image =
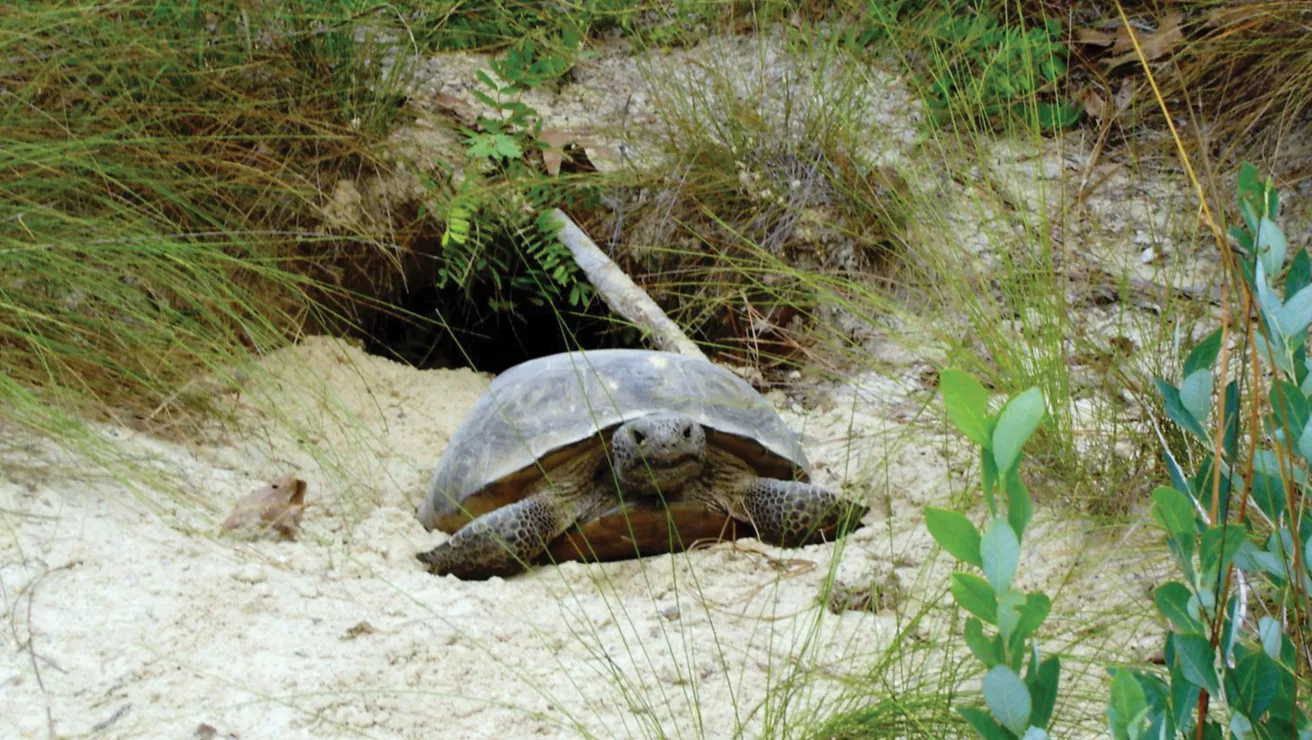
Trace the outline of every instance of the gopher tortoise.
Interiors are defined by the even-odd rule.
[[[561,353],[524,362],[497,376],[457,429],[437,466],[417,517],[427,530],[440,529],[454,536],[418,557],[434,573],[473,579],[511,575],[546,559],[613,559],[675,550],[696,539],[740,529],[773,544],[791,547],[856,529],[868,509],[807,482],[809,463],[797,440],[769,403],[743,379],[705,360],[667,352],[617,349]]]

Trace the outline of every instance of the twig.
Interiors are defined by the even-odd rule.
[[[49,734],[52,739],[57,736],[48,692],[44,684],[37,661],[37,655],[35,649],[35,634],[33,628],[32,613],[36,590],[44,578],[53,573],[74,567],[80,561],[71,561],[58,567],[47,570],[36,577],[31,583],[27,590],[28,605],[27,610],[27,623],[28,635],[26,646],[38,686],[46,698],[45,707]],[[16,628],[14,628],[16,643],[17,641]]]
[[[92,733],[99,733],[111,726],[125,715],[132,707],[132,703],[126,703],[118,708],[116,711],[107,718],[96,723],[92,728]]]
[[[656,348],[706,360],[705,355],[641,288],[637,285],[561,210],[553,209],[546,217],[562,224],[557,238],[569,250],[587,279],[610,309],[650,334]]]

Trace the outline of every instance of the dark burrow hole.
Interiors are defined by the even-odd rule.
[[[617,348],[650,348],[638,331],[626,325],[595,294],[584,308],[568,306],[562,297],[553,304],[533,302],[543,294],[515,286],[515,273],[522,265],[511,265],[497,287],[490,280],[472,281],[467,288],[451,284],[439,288],[438,265],[443,264],[438,239],[430,238],[415,241],[402,264],[381,269],[389,275],[370,274],[359,264],[349,266],[356,271],[346,286],[399,310],[372,308],[356,311],[357,323],[348,333],[361,339],[366,352],[424,369],[468,368],[498,374],[525,361],[565,351]],[[749,312],[722,310],[714,317],[702,316],[692,338],[720,347],[710,354],[741,364],[760,360],[753,352],[734,352],[747,326],[755,319],[765,328],[752,329],[751,348],[774,360],[759,368],[764,372],[789,370],[797,352],[797,343],[783,328],[789,326],[798,310],[791,297],[774,295],[772,290],[742,290],[739,296]],[[513,310],[493,307],[508,300],[514,303]]]
[[[422,369],[470,367],[480,371],[498,373],[527,360],[569,350],[642,346],[635,332],[625,330],[605,313],[605,305],[595,298],[585,314],[568,306],[536,305],[527,300],[518,301],[513,313],[489,308],[490,290],[467,292],[453,288],[440,289],[431,283],[399,297],[396,306],[425,320],[402,314],[375,313],[365,324],[364,348],[367,352],[406,363]]]

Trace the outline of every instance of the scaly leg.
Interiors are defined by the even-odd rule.
[[[807,483],[764,478],[756,478],[747,483],[743,504],[762,541],[787,547],[795,547],[806,543],[818,532],[838,536],[859,528],[868,507],[845,501],[822,487]]]
[[[507,576],[522,572],[531,561],[540,554],[549,542],[562,533],[573,519],[559,502],[540,495],[530,497],[487,513],[466,524],[449,539],[431,550],[416,556],[436,575],[454,574],[461,579],[480,580],[495,576]]]

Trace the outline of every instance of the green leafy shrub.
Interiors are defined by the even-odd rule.
[[[1018,473],[1023,446],[1047,413],[1044,398],[1036,387],[1011,398],[997,413],[988,414],[988,393],[974,377],[955,369],[941,372],[940,385],[949,417],[970,441],[979,446],[984,496],[990,519],[982,533],[963,513],[931,507],[925,508],[926,524],[936,542],[959,562],[983,573],[982,577],[966,570],[952,573],[950,590],[956,603],[972,615],[964,626],[964,638],[972,652],[987,668],[982,687],[986,708],[958,707],[958,711],[981,736],[992,739],[1013,738],[1046,739],[1059,685],[1060,663],[1058,656],[1041,657],[1036,633],[1048,616],[1052,601],[1042,593],[1025,593],[1013,587],[1024,534],[1033,512],[1032,500]],[[1005,517],[1000,514],[996,491],[1000,488],[1008,503]]]
[[[441,242],[443,263],[438,272],[438,288],[457,287],[468,292],[481,285],[490,285],[489,309],[514,313],[521,299],[540,306],[549,303],[581,307],[589,301],[592,286],[583,278],[568,249],[555,239],[555,229],[541,219],[552,206],[597,206],[598,188],[548,176],[529,155],[546,147],[538,138],[542,123],[536,110],[521,101],[507,98],[519,89],[515,83],[500,87],[483,71],[477,76],[490,92],[474,90],[475,98],[502,113],[499,117],[480,116],[473,127],[461,127],[469,156],[480,164],[481,175],[467,177],[446,205],[443,215],[447,227]]]
[[[579,50],[581,36],[574,28],[565,28],[561,30],[559,42],[550,46],[540,45],[530,37],[525,37],[505,51],[503,55],[491,61],[490,66],[499,77],[517,88],[534,88],[561,77],[572,67]]]
[[[1232,353],[1239,368],[1214,403],[1213,392],[1226,333],[1218,329],[1193,348],[1185,360],[1180,386],[1155,378],[1167,415],[1184,432],[1184,449],[1164,449],[1172,486],[1157,488],[1152,495],[1152,516],[1162,531],[1181,578],[1158,587],[1153,602],[1169,626],[1164,674],[1129,668],[1115,671],[1107,719],[1115,738],[1167,737],[1312,738],[1312,726],[1296,698],[1306,692],[1308,608],[1312,585],[1306,566],[1312,551],[1312,516],[1305,507],[1312,447],[1309,401],[1312,391],[1306,345],[1312,314],[1312,263],[1304,249],[1289,259],[1287,240],[1278,224],[1279,198],[1270,181],[1260,182],[1253,166],[1245,164],[1239,177],[1238,208],[1244,224],[1229,231],[1246,254],[1237,265],[1258,311],[1252,347],[1242,346]],[[1241,430],[1241,406],[1251,403],[1255,420],[1264,397],[1250,383],[1261,377],[1271,378],[1266,408],[1256,428]],[[1209,427],[1215,405],[1222,408],[1218,428]],[[1195,465],[1181,464],[1176,457],[1192,453]]]
[[[1078,121],[1082,110],[1072,101],[1044,100],[1039,97],[1056,97],[1055,87],[1066,74],[1068,49],[1061,41],[1062,23],[1048,18],[1040,26],[1026,27],[1018,23],[1002,23],[985,7],[972,8],[970,3],[962,2],[933,13],[928,20],[927,50],[931,77],[925,103],[933,121],[943,126],[958,118],[981,120],[996,125],[1009,121],[1018,121],[1046,130],[1065,129]]]
[[[1048,18],[1038,25],[1028,25],[1019,19],[1000,20],[983,0],[944,0],[935,4],[921,0],[867,0],[863,21],[847,31],[853,44],[867,46],[901,28],[914,28],[913,56],[918,67],[917,77],[930,121],[938,127],[973,122],[999,128],[1015,121],[1046,131],[1065,129],[1077,123],[1083,111],[1073,100],[1063,99],[1057,88],[1066,75],[1069,49],[1062,43],[1063,25],[1059,20]]]

